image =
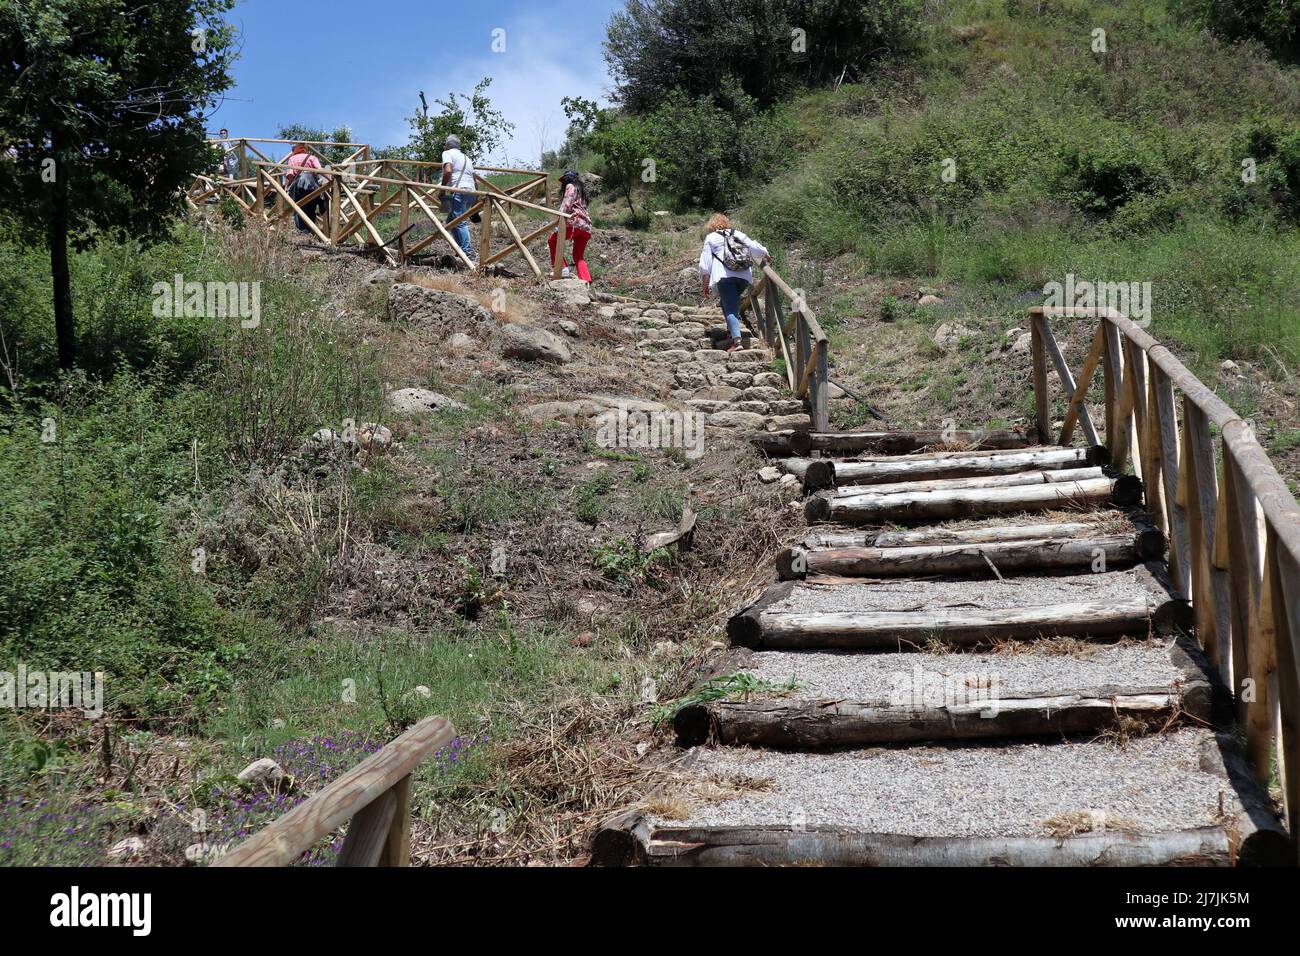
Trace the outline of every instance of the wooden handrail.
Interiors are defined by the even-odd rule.
[[[217,866],[289,866],[320,841],[351,819],[352,823],[338,861],[342,865],[405,865],[409,858],[410,777],[419,764],[455,738],[455,730],[447,719],[430,715],[341,777],[253,835],[216,862]]]
[[[1094,346],[1068,401],[1081,411],[1099,361],[1104,370],[1106,435],[1113,467],[1141,476],[1151,518],[1168,537],[1172,580],[1193,608],[1197,640],[1235,698],[1238,718],[1245,727],[1248,756],[1260,783],[1268,785],[1274,765],[1280,777],[1290,833],[1300,835],[1300,507],[1247,423],[1149,333],[1113,309],[1033,307],[1029,312],[1045,343],[1056,346],[1049,320],[1068,317],[1099,320]],[[1045,361],[1035,349],[1035,396],[1040,432],[1050,428]]]
[[[297,214],[320,242],[333,247],[351,241],[368,250],[381,252],[391,265],[401,265],[433,244],[443,240],[463,265],[483,271],[506,256],[519,253],[539,280],[545,273],[527,245],[555,229],[563,237],[565,223],[573,216],[529,200],[541,196],[550,202],[550,175],[544,171],[482,166],[476,169],[475,188],[454,187],[407,177],[402,167],[429,168],[442,165],[427,161],[372,158],[368,144],[232,137],[208,141],[238,153],[238,174],[227,176],[223,172],[197,174],[185,194],[186,203],[193,209],[222,197],[234,200],[247,214],[272,223]],[[295,201],[277,177],[290,168],[287,159],[271,160],[252,144],[305,142],[323,162],[311,171],[323,181],[321,187]],[[448,231],[476,216],[483,217],[477,267]],[[469,195],[474,201],[464,213],[444,224],[429,201],[434,195]],[[412,209],[432,222],[435,232],[412,243],[407,239]],[[327,221],[322,228],[303,208],[321,196],[328,199]],[[542,213],[548,222],[539,229],[511,218],[506,212]],[[480,174],[485,173],[517,174],[525,178],[503,189]],[[334,164],[313,149],[317,147],[336,146],[353,151]],[[510,235],[503,248],[492,250],[492,223],[503,225]],[[401,223],[396,232],[376,218],[397,204]],[[565,249],[559,247],[549,274],[559,277]]]
[[[757,318],[756,328],[766,344],[774,350],[779,346],[786,365],[787,379],[796,396],[808,402],[813,431],[826,431],[829,427],[829,384],[828,363],[829,341],[804,297],[797,294],[772,267],[770,262],[764,264],[758,277],[741,301],[741,312],[751,309]],[[781,318],[781,295],[789,300],[791,321],[787,322]],[[793,360],[788,335],[794,335]]]

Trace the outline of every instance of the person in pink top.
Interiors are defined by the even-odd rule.
[[[316,156],[309,152],[305,144],[299,143],[294,146],[286,164],[288,168],[285,175],[286,184],[291,198],[299,204],[308,217],[315,219],[321,211],[328,211],[328,202],[322,193],[304,204],[301,199],[322,185],[322,178],[312,171],[323,169],[322,164]],[[298,213],[294,214],[295,223],[299,231],[307,232],[309,228]]]
[[[559,211],[571,215],[566,225],[566,241],[572,241],[572,253],[578,276],[581,280],[590,284],[592,280],[585,258],[585,249],[591,237],[592,227],[588,209],[588,190],[576,171],[570,170],[563,174],[561,181],[564,191]],[[548,239],[551,255],[551,262],[554,267],[557,251],[558,231],[553,231]],[[563,263],[563,275],[569,276],[568,261]]]

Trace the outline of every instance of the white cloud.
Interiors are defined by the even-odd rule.
[[[436,64],[434,69],[411,76],[404,91],[395,94],[414,105],[417,90],[423,89],[430,103],[452,91],[467,94],[484,75],[493,78],[487,93],[494,107],[516,126],[501,154],[485,158],[493,162],[537,162],[543,145],[553,149],[561,143],[567,123],[560,104],[563,96],[580,96],[606,103],[611,83],[601,49],[602,25],[585,37],[575,36],[571,23],[528,18],[503,23],[505,51],[493,53],[491,27],[483,32],[482,54]],[[408,135],[407,123],[399,117],[386,130],[381,142],[404,142]],[[404,116],[414,109],[403,109]]]

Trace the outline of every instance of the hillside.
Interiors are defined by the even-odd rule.
[[[603,402],[750,402],[740,415],[787,417],[789,396],[763,395],[785,367],[770,356],[699,382],[652,363],[660,328],[711,324],[717,300],[700,307],[696,259],[709,212],[660,187],[638,187],[636,218],[593,152],[575,165],[604,172],[589,255],[597,292],[646,300],[593,299],[516,274],[477,275],[435,261],[398,270],[271,231],[213,204],[154,247],[107,238],[71,256],[82,353],[77,371],[57,372],[48,259],[0,220],[0,471],[0,652],[8,659],[109,672],[107,720],[0,710],[0,864],[204,864],[429,713],[449,716],[461,737],[416,779],[415,862],[516,865],[585,862],[596,826],[661,780],[672,745],[666,722],[679,702],[781,690],[749,680],[699,687],[722,659],[724,622],[764,584],[802,506],[795,483],[757,474],[764,463],[732,429],[710,429],[707,454],[602,447],[579,418]],[[1258,46],[1226,44],[1150,0],[1096,3],[1011,1],[927,4],[915,49],[876,63],[866,79],[791,92],[746,114],[765,147],[736,182],[732,218],[774,250],[777,269],[806,296],[831,338],[831,375],[851,393],[831,402],[832,423],[847,430],[873,422],[868,402],[892,428],[1006,427],[1033,421],[1026,315],[1051,282],[1123,283],[1149,294],[1149,330],[1245,417],[1295,490],[1300,483],[1300,72]],[[159,314],[152,287],[182,273],[188,281],[262,282],[262,329],[253,335],[224,320]],[[507,354],[501,336],[518,325],[542,329],[569,354],[563,362]],[[699,521],[690,549],[642,548],[649,536],[677,528],[689,504]],[[261,792],[236,775],[270,757],[293,781]],[[1077,369],[1094,327],[1061,323],[1056,334]],[[331,862],[338,845],[320,845],[307,863]]]

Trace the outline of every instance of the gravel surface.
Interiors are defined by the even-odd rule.
[[[1156,833],[1215,824],[1221,803],[1231,813],[1239,801],[1227,781],[1199,769],[1199,747],[1213,733],[1199,729],[1186,729],[1131,740],[1122,747],[1105,741],[997,746],[880,748],[832,753],[806,753],[731,749],[703,750],[689,773],[700,782],[697,791],[688,782],[679,793],[692,807],[686,821],[650,816],[659,826],[788,826],[802,819],[807,826],[838,825],[865,831],[925,836],[998,836],[1050,834],[1048,821],[1066,814],[1091,813],[1109,827]],[[738,778],[748,782],[739,789],[718,788],[716,781]],[[738,793],[729,799],[701,800],[697,794]],[[754,780],[767,782],[767,789],[754,789]]]
[[[1132,688],[1170,687],[1180,676],[1168,657],[1172,639],[1161,638],[1131,644],[1093,645],[1097,650],[1084,658],[1058,653],[1047,653],[1027,644],[1026,653],[857,653],[765,651],[753,654],[745,672],[778,684],[794,680],[798,686],[788,697],[795,699],[836,699],[887,703],[900,686],[913,687],[918,683],[916,669],[920,670],[922,688],[926,679],[938,674],[958,688],[965,686],[994,690],[1002,696],[1019,696],[1035,692],[1061,693],[1110,685]]]
[[[1073,575],[1019,577],[1003,580],[918,580],[912,579],[880,580],[864,583],[824,585],[802,584],[794,587],[788,597],[767,607],[765,612],[844,612],[874,610],[906,611],[958,606],[986,608],[1013,607],[1151,597],[1156,591],[1137,577],[1135,570]]]

